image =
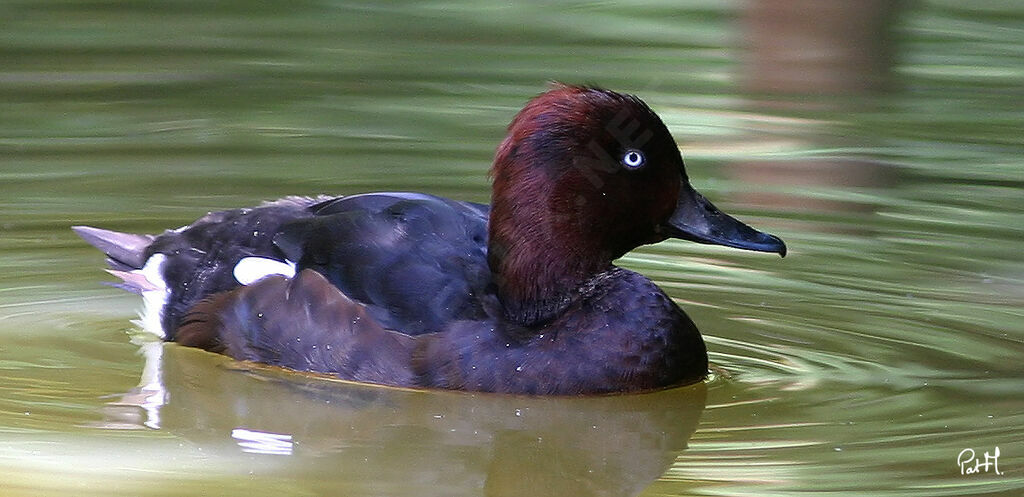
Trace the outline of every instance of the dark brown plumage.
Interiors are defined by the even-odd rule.
[[[336,198],[291,198],[254,208],[213,213],[184,228],[153,237],[120,234],[92,228],[75,229],[87,240],[106,252],[128,286],[150,297],[166,284],[168,300],[160,320],[169,339],[239,359],[335,375],[344,379],[402,386],[513,393],[569,395],[650,390],[700,380],[707,372],[707,353],[697,328],[669,297],[644,276],[613,266],[612,261],[637,246],[671,237],[785,254],[783,242],[721,213],[690,186],[677,145],[658,116],[638,98],[597,88],[557,85],[532,101],[514,118],[493,162],[494,193],[492,207],[416,193],[379,193]],[[241,286],[232,270],[252,256],[267,259],[270,275]]]

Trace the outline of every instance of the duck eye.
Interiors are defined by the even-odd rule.
[[[645,162],[645,157],[642,151],[634,149],[627,149],[623,154],[620,161],[622,165],[629,169],[637,169],[643,166]]]

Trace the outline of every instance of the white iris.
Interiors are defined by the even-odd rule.
[[[634,149],[627,149],[622,156],[621,163],[626,167],[630,169],[636,169],[642,167],[646,161],[644,155],[641,151]]]

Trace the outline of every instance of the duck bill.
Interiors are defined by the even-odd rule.
[[[683,180],[676,209],[662,229],[664,234],[670,237],[688,240],[700,243],[721,245],[746,250],[777,253],[784,258],[787,250],[785,243],[779,238],[773,235],[759,231],[722,212]]]

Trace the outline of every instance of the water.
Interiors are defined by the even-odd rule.
[[[942,0],[901,4],[878,36],[856,37],[859,17],[846,14],[797,23],[742,3],[519,4],[464,2],[377,5],[330,2],[6,2],[0,3],[0,457],[0,494],[7,495],[650,495],[1020,495],[1024,485],[1024,302],[1022,130],[1024,10],[1011,1],[970,8]],[[352,385],[270,370],[243,369],[222,357],[147,341],[129,322],[140,304],[134,297],[102,286],[101,257],[67,229],[85,223],[126,231],[155,232],[186,223],[208,211],[289,195],[411,189],[475,201],[488,200],[487,165],[514,111],[552,80],[595,83],[640,94],[662,116],[681,144],[693,183],[725,210],[788,241],[787,259],[672,241],[634,251],[619,263],[650,276],[684,307],[704,333],[716,375],[705,384],[648,395],[589,399],[544,399],[407,391]],[[956,459],[963,449],[992,453],[997,446],[1001,473],[962,475]],[[783,32],[793,32],[833,51],[817,62],[787,60]],[[835,30],[847,44],[822,41]]]

